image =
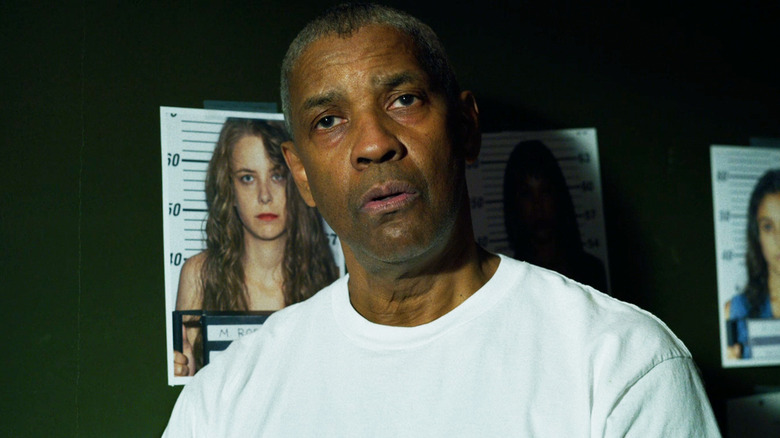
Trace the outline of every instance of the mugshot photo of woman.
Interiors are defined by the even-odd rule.
[[[546,145],[537,140],[528,140],[517,143],[509,157],[505,170],[503,184],[504,218],[509,245],[517,259],[556,271],[572,279],[607,293],[607,283],[604,265],[598,258],[584,251],[578,226],[574,206],[563,173],[555,157]]]
[[[734,323],[735,331],[735,342],[727,347],[726,355],[730,359],[752,359],[752,348],[748,345],[747,318],[780,318],[780,169],[772,169],[763,174],[754,187],[749,201],[747,215],[747,244],[746,253],[747,283],[742,293],[735,296],[725,304],[725,317]]]
[[[229,118],[224,124],[208,167],[205,187],[208,216],[206,223],[206,250],[186,260],[181,270],[176,305],[177,310],[251,311],[260,310],[276,310],[304,300],[336,279],[339,274],[324,231],[319,213],[306,205],[300,196],[283,158],[280,144],[288,139],[282,122],[252,119]],[[179,376],[193,375],[202,365],[201,330],[189,323],[183,331],[183,352],[174,351],[174,375]]]

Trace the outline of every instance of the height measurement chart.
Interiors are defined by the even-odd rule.
[[[749,236],[747,230],[749,219],[748,209],[751,196],[760,178],[770,170],[780,170],[780,149],[770,148],[713,145],[710,149],[717,276],[720,332],[722,350],[722,366],[727,367],[758,366],[780,364],[780,348],[775,348],[778,354],[761,355],[761,351],[771,351],[758,345],[753,347],[751,357],[735,357],[729,354],[729,345],[738,342],[734,339],[735,331],[748,330],[746,323],[740,327],[730,326],[725,322],[735,315],[726,315],[727,303],[732,314],[736,312],[736,304],[732,310],[731,301],[742,294],[748,281],[748,274],[746,263]],[[764,340],[771,337],[780,339],[780,321],[774,323],[770,321],[772,336],[763,336]],[[744,335],[749,338],[749,332]]]
[[[170,385],[186,383],[190,378],[173,376],[173,363],[172,313],[175,309],[181,268],[187,259],[203,251],[206,247],[205,227],[208,214],[205,191],[205,185],[208,166],[223,126],[228,118],[259,119],[278,124],[283,123],[283,114],[243,112],[170,107],[160,107],[163,204],[162,208],[164,239],[166,337],[168,349],[168,381]],[[344,263],[339,240],[327,224],[323,224],[331,245],[331,251],[342,276],[344,273]]]
[[[478,160],[467,167],[467,177],[476,239],[482,246],[491,251],[513,256],[504,219],[504,177],[510,155],[519,144],[535,140],[541,143],[538,148],[546,148],[552,153],[563,176],[573,205],[583,250],[601,261],[606,279],[605,292],[609,292],[609,275],[598,150],[595,128],[573,129],[529,132],[504,132],[483,134],[481,151]]]

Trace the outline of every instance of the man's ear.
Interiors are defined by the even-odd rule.
[[[461,133],[463,142],[465,159],[468,164],[474,163],[478,157],[481,146],[481,132],[479,124],[479,110],[475,99],[472,93],[466,90],[461,92],[459,98],[461,116],[463,120],[462,131]]]
[[[281,144],[284,157],[293,178],[303,199],[308,206],[315,207],[316,205],[311,194],[311,192],[306,171],[296,151],[294,143],[290,141],[286,141]]]

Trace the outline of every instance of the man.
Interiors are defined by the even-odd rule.
[[[428,27],[408,15],[375,5],[339,5],[308,25],[291,44],[282,67],[282,102],[294,142],[284,144],[285,156],[305,202],[317,207],[342,241],[349,274],[306,301],[275,313],[257,333],[236,342],[183,389],[166,432],[170,436],[552,436],[718,436],[717,428],[688,350],[662,323],[649,314],[546,270],[484,251],[474,242],[464,172],[465,163],[475,158],[479,148],[478,110],[471,92],[459,90],[438,39]]]

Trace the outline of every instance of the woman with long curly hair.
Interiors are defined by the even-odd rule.
[[[748,207],[746,264],[748,276],[748,281],[742,293],[732,298],[725,306],[726,318],[735,322],[736,330],[735,343],[727,347],[727,356],[732,359],[751,358],[753,353],[747,342],[748,335],[745,318],[780,318],[780,168],[767,171],[759,180],[752,191]]]
[[[249,311],[260,310],[277,310],[306,299],[337,278],[338,273],[318,212],[304,203],[290,175],[281,150],[281,143],[288,139],[281,122],[251,119],[230,118],[224,124],[208,168],[206,180],[206,197],[208,212],[206,227],[207,245],[206,250],[188,259],[182,267],[176,306],[177,310]],[[180,376],[193,375],[200,366],[200,328],[190,327],[183,331],[183,352],[174,352],[175,374]]]
[[[607,282],[604,265],[598,258],[584,251],[573,204],[565,178],[557,160],[545,144],[537,140],[527,140],[517,144],[511,153],[506,165],[503,183],[504,216],[508,242],[516,258],[560,273],[574,280],[606,292]]]

